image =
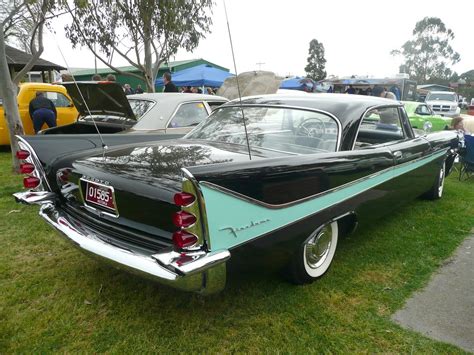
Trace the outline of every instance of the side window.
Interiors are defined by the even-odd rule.
[[[431,115],[430,109],[429,109],[427,105],[419,105],[416,110],[415,112],[420,115]]]
[[[180,106],[169,124],[168,128],[176,128],[193,126],[197,125],[202,121],[208,116],[204,103],[200,102],[194,102],[190,103],[185,103]]]
[[[403,128],[399,111],[395,106],[375,109],[370,111],[363,117],[355,143],[354,149],[359,149],[370,145],[386,143],[399,141],[405,139]]]
[[[60,93],[56,92],[46,92],[46,97],[52,101],[57,108],[60,107],[70,107],[71,103],[68,98],[64,95]]]

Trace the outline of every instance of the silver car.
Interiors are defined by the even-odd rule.
[[[141,133],[157,131],[162,131],[173,134],[185,134],[202,121],[210,114],[212,110],[228,101],[226,98],[218,96],[189,93],[147,93],[127,96],[131,107],[138,121],[127,133]]]
[[[456,116],[460,114],[460,109],[458,106],[458,96],[455,92],[439,91],[430,91],[426,97],[425,101],[428,106],[437,114],[451,117]]]

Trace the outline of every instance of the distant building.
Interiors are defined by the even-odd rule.
[[[55,76],[52,72],[62,70],[66,68],[43,59],[39,58],[29,73],[25,77],[24,81],[43,82],[51,82],[55,81]],[[23,69],[26,64],[28,63],[32,56],[32,55],[28,53],[10,46],[6,45],[5,50],[6,57],[11,77]]]
[[[162,76],[167,71],[172,73],[203,64],[206,64],[222,70],[229,71],[229,69],[215,64],[201,58],[202,59],[197,59],[165,62],[160,66],[157,78]],[[117,82],[123,85],[127,83],[131,85],[132,88],[136,88],[138,84],[141,85],[143,89],[146,89],[146,85],[144,81],[134,77],[121,74],[118,73],[109,68],[101,68],[97,70],[97,74],[101,75],[104,79],[109,74],[113,74],[116,76]],[[96,72],[95,69],[80,69],[71,71],[77,81],[89,81]],[[124,67],[118,67],[119,71],[141,74],[135,66],[126,66]]]

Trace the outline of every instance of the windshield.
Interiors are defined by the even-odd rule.
[[[456,94],[452,93],[431,93],[427,95],[426,101],[440,100],[445,101],[456,101]]]
[[[337,150],[338,127],[336,120],[327,114],[297,109],[265,107],[243,107],[246,121],[250,147],[255,147],[298,154],[310,154],[320,152],[333,152]],[[191,139],[199,139],[243,145],[247,145],[242,117],[242,111],[240,107],[225,107],[216,110],[211,116],[192,131],[184,138]]]
[[[155,104],[155,102],[150,100],[137,99],[133,99],[129,98],[129,103],[135,116],[137,119],[137,121],[139,121],[145,113],[149,111]]]

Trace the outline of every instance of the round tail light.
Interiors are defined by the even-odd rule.
[[[188,212],[184,211],[177,211],[173,216],[173,222],[177,227],[181,227],[186,228],[192,225],[196,222],[197,218],[192,214]]]
[[[35,169],[34,165],[29,163],[23,163],[21,164],[20,165],[20,173],[23,174],[28,174],[32,173]]]
[[[16,153],[16,157],[20,160],[24,160],[28,158],[30,155],[30,153],[28,151],[24,150],[18,150]]]
[[[37,187],[40,183],[41,182],[39,178],[32,176],[28,176],[23,179],[23,183],[25,188],[33,188]]]
[[[183,192],[179,192],[181,193],[176,193],[174,196],[174,201],[177,206],[188,206],[192,204],[195,200],[196,199],[195,196],[189,193]]]
[[[184,231],[180,230],[175,232],[172,237],[174,245],[178,248],[180,249],[190,247],[197,243],[199,238],[195,235],[191,233]]]

